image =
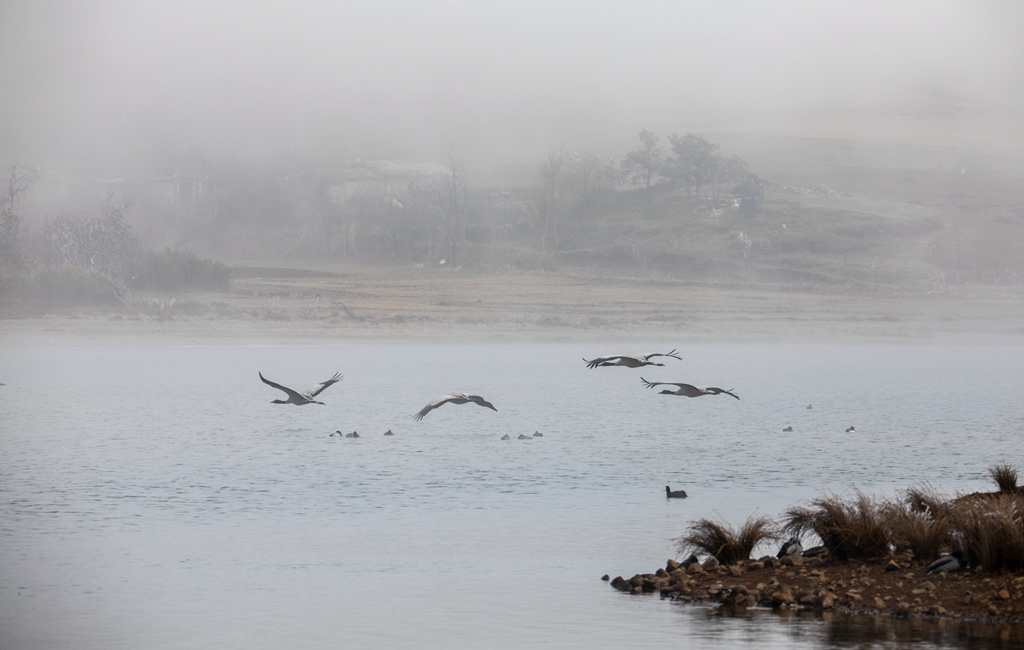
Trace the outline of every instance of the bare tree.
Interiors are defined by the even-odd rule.
[[[465,217],[468,194],[468,185],[464,167],[456,154],[453,143],[446,143],[444,158],[444,174],[441,189],[438,196],[441,215],[440,225],[446,258],[452,268],[457,267],[460,247],[465,242]]]
[[[542,237],[542,249],[546,254],[549,237],[554,243],[554,251],[557,256],[558,248],[558,221],[564,209],[564,189],[566,181],[566,165],[568,156],[563,145],[555,149],[551,149],[542,163],[540,171],[541,183],[538,195],[538,211],[543,224]]]
[[[19,198],[30,186],[38,175],[37,170],[25,168],[16,161],[10,166],[6,185],[0,198],[0,266],[16,266],[21,264],[22,260],[20,245],[18,240],[21,224],[21,215],[18,208]]]

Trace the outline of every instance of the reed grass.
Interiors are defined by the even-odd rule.
[[[678,553],[680,557],[693,553],[702,552],[714,557],[719,563],[726,565],[749,559],[754,548],[760,543],[778,540],[779,536],[776,525],[770,517],[751,515],[742,526],[736,529],[723,522],[718,522],[702,518],[691,523],[686,533],[676,540]]]
[[[799,536],[811,531],[820,538],[832,557],[841,561],[852,559],[874,560],[888,557],[891,553],[892,532],[885,516],[885,505],[857,490],[855,498],[845,499],[837,495],[827,495],[811,501],[810,507],[792,507],[784,513],[784,531]]]
[[[975,567],[980,566],[985,572],[997,572],[1004,571],[1017,572],[1024,571],[1024,499],[1021,495],[1002,493],[994,497],[978,497],[960,500],[954,511],[952,526],[956,540],[970,566]]]
[[[1001,493],[1016,493],[1019,491],[1018,484],[1018,474],[1017,470],[1005,462],[1001,462],[994,465],[987,470],[990,477],[997,485]]]
[[[950,509],[943,504],[938,504],[934,507],[920,509],[918,503],[910,496],[902,500],[887,503],[882,506],[884,520],[890,531],[890,540],[897,550],[910,550],[915,560],[931,560],[939,556],[941,550],[951,547],[953,530]]]

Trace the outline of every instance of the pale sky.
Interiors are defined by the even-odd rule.
[[[480,156],[498,160],[566,141],[594,146],[646,128],[662,132],[796,130],[808,114],[922,115],[957,114],[1019,116],[1024,105],[1024,3],[971,1],[845,2],[786,1],[546,2],[191,2],[0,2],[0,158],[114,157],[163,145],[243,153],[275,148],[324,151],[343,156],[429,158],[448,137]]]

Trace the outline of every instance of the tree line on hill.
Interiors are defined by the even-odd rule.
[[[113,304],[125,302],[130,290],[151,291],[229,290],[230,271],[224,264],[199,257],[188,251],[154,248],[143,243],[135,229],[125,218],[131,203],[107,199],[102,201],[93,213],[76,216],[64,214],[48,219],[37,229],[24,229],[21,200],[37,175],[36,171],[14,163],[8,170],[6,182],[0,197],[0,301],[5,305],[36,301],[52,304],[84,302]]]
[[[195,174],[205,185],[193,201],[181,201],[167,207],[141,202],[133,205],[132,196],[108,196],[89,206],[35,219],[28,228],[22,214],[23,198],[38,178],[39,170],[15,164],[9,169],[0,200],[0,296],[44,292],[59,294],[62,283],[71,286],[86,277],[109,294],[134,290],[215,290],[229,285],[228,268],[187,251],[194,250],[237,257],[336,258],[357,262],[417,262],[449,265],[502,263],[495,250],[531,252],[556,265],[565,243],[584,224],[611,217],[649,201],[653,185],[685,187],[688,198],[721,202],[725,185],[734,184],[734,199],[749,213],[761,198],[760,184],[741,158],[721,155],[719,146],[698,135],[670,136],[668,152],[661,147],[659,137],[645,129],[639,133],[640,146],[617,159],[560,147],[552,148],[538,165],[535,184],[501,190],[473,185],[472,175],[450,144],[441,162],[416,173],[395,176],[359,160],[348,168],[312,167],[295,162],[272,165],[205,160]],[[174,248],[157,249],[142,242],[154,240],[172,244]]]

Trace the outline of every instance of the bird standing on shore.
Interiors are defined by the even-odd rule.
[[[491,403],[476,395],[469,395],[458,392],[452,392],[445,396],[436,399],[427,404],[426,406],[413,416],[415,420],[420,421],[431,411],[447,403],[460,404],[471,402],[483,407],[489,408],[495,411],[498,411]]]
[[[590,360],[583,359],[589,368],[609,366],[622,366],[632,368],[636,368],[650,365],[657,366],[664,366],[665,364],[649,361],[654,357],[670,357],[682,360],[675,349],[667,353],[655,353],[639,356],[625,355],[621,355],[600,357]]]
[[[666,394],[690,397],[698,397],[706,395],[710,395],[727,394],[739,400],[740,398],[730,390],[727,390],[715,387],[704,387],[696,386],[684,383],[668,382],[650,382],[641,377],[642,381],[647,388],[651,388],[661,385],[677,386],[677,391],[667,390],[660,391],[660,394]]]
[[[330,379],[319,384],[319,388],[314,391],[312,390],[305,393],[301,394],[294,390],[266,379],[259,373],[260,378],[263,383],[285,392],[288,396],[288,400],[274,400],[270,403],[279,404],[287,404],[302,405],[313,403],[324,405],[324,403],[313,399],[327,388],[343,379],[341,374],[337,373]]]

